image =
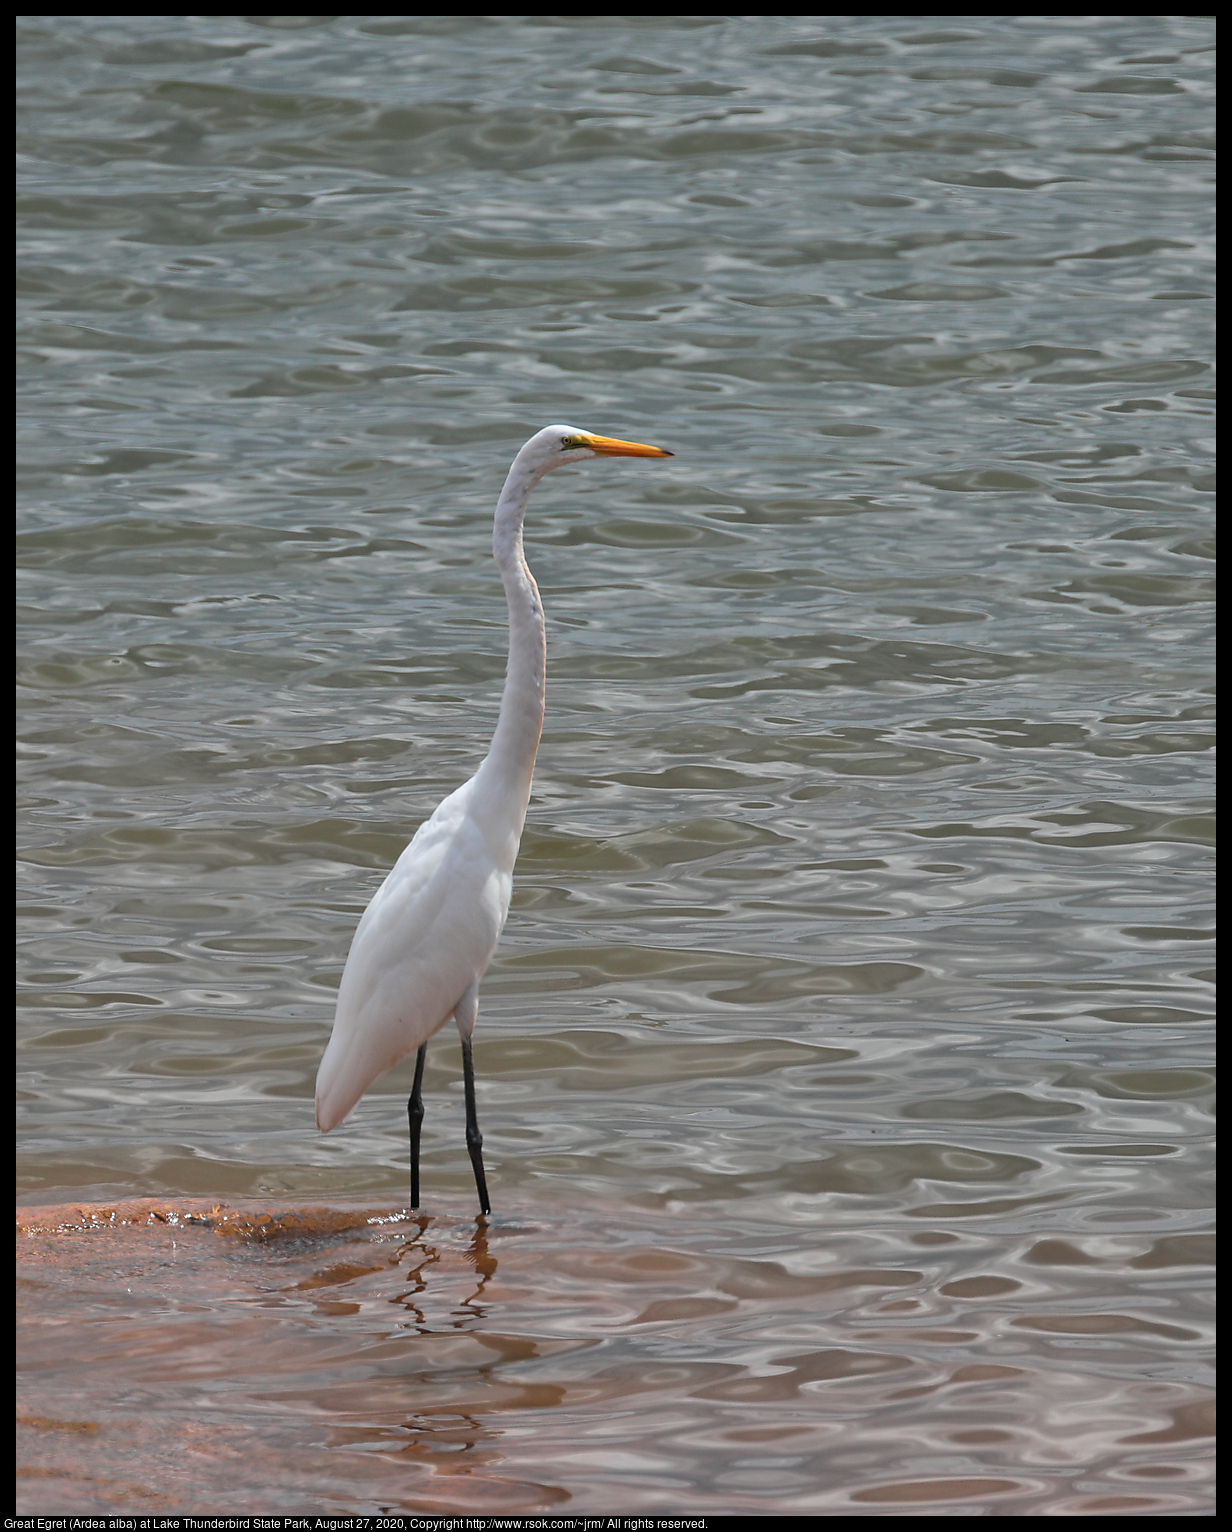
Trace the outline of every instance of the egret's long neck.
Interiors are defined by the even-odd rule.
[[[514,461],[497,505],[494,522],[493,553],[505,588],[509,617],[509,646],[507,672],[496,731],[488,754],[478,774],[485,814],[492,817],[491,829],[513,837],[511,866],[530,795],[534,764],[544,716],[546,645],[544,617],[538,589],[524,558],[522,537],[523,519],[528,499],[540,475]]]

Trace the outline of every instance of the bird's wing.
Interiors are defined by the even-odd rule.
[[[447,1021],[463,992],[480,978],[493,954],[508,908],[513,878],[498,862],[468,811],[470,782],[446,799],[420,828],[372,900],[356,932],[340,986],[334,1030],[317,1081],[318,1119],[326,1131],[344,1118],[374,1079],[433,1035]]]

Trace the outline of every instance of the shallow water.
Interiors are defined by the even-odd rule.
[[[889,1219],[829,1234],[748,1215],[719,1238],[714,1223],[593,1201],[575,1208],[524,1207],[492,1221],[317,1209],[294,1213],[139,1205],[35,1210],[19,1230],[25,1371],[39,1375],[38,1413],[19,1407],[19,1435],[34,1502],[75,1509],[357,1511],[652,1511],[679,1504],[698,1512],[1089,1514],[1184,1512],[1209,1488],[1213,1410],[1191,1386],[1160,1371],[1160,1350],[1193,1341],[1186,1328],[1159,1317],[1180,1268],[1210,1259],[1193,1237],[1104,1241],[1094,1257],[1061,1240],[989,1229],[922,1230],[905,1239]],[[1105,1314],[1101,1302],[1110,1288],[1136,1292],[1138,1313]],[[105,1410],[80,1372],[83,1346],[111,1392]]]
[[[330,20],[28,17],[21,26],[19,649],[24,686],[18,1203],[78,1207],[140,1197],[270,1208],[405,1206],[405,1064],[326,1139],[312,1127],[311,1087],[354,922],[418,821],[478,764],[503,679],[504,604],[489,553],[491,508],[513,450],[551,419],[665,445],[672,462],[584,464],[539,486],[526,537],[549,617],[549,710],[508,928],[483,988],[475,1055],[495,1222],[475,1224],[456,1038],[429,1050],[423,1224],[323,1225],[257,1245],[192,1226],[34,1220],[22,1509],[164,1508],[818,1509],[859,1514],[1207,1513],[1211,1035],[1211,23],[1181,18]],[[88,1315],[92,1347],[59,1349]]]

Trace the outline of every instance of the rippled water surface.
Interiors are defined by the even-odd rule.
[[[1199,18],[32,18],[21,23],[19,650],[24,702],[18,1125],[25,1305],[22,1510],[807,1510],[859,1514],[1209,1513],[1210,685],[1212,24]],[[327,1139],[314,1131],[311,1089],[354,923],[415,826],[482,758],[504,678],[504,601],[490,556],[490,513],[510,456],[553,420],[670,447],[672,462],[597,461],[551,476],[532,500],[526,546],[548,610],[548,714],[508,928],[483,988],[475,1054],[494,1220],[475,1221],[456,1037],[443,1032],[428,1054],[424,1217],[405,1219],[407,1061]]]

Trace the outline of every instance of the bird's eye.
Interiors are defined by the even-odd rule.
[[[574,437],[568,436],[561,439],[561,447],[563,451],[573,450],[581,445],[580,439]]]

